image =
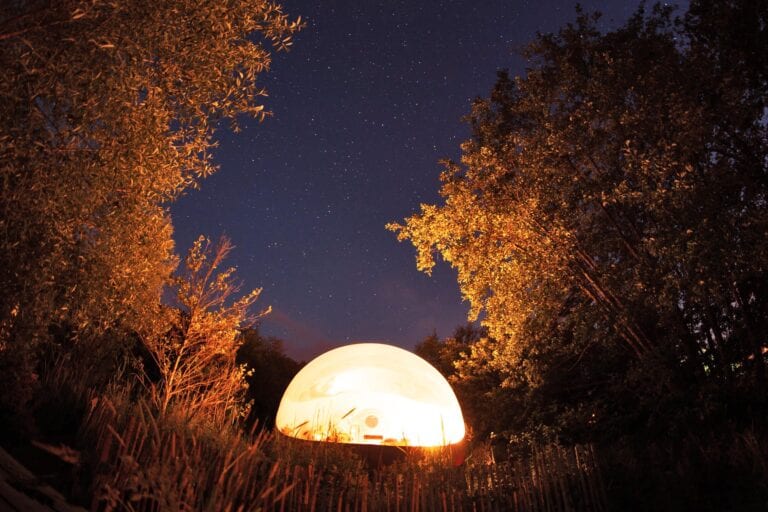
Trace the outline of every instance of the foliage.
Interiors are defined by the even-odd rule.
[[[246,398],[250,405],[250,411],[246,423],[246,429],[257,422],[262,427],[272,428],[281,398],[289,383],[301,368],[303,364],[295,361],[284,353],[282,340],[272,337],[264,338],[255,326],[241,331],[240,346],[237,353],[237,364],[244,365],[247,370],[246,377],[248,388]]]
[[[221,120],[235,121],[240,113],[261,119],[267,114],[261,101],[264,91],[256,80],[270,65],[270,49],[279,50],[291,45],[290,36],[300,28],[300,21],[290,22],[277,5],[267,0],[149,2],[140,0],[126,2],[21,0],[0,3],[0,183],[0,233],[0,357],[10,357],[8,351],[31,353],[39,340],[48,339],[50,326],[68,332],[71,339],[84,340],[114,328],[146,335],[155,331],[161,292],[176,264],[166,203],[215,170],[211,157],[213,131]],[[34,354],[12,356],[27,365],[19,372],[30,376],[35,362]]]
[[[542,35],[526,50],[532,64],[525,77],[512,78],[502,72],[489,99],[475,101],[469,119],[474,137],[462,145],[462,163],[447,162],[442,178],[443,205],[422,205],[420,213],[388,227],[417,248],[417,267],[429,273],[438,254],[458,271],[458,283],[475,319],[482,310],[490,337],[472,345],[469,356],[457,362],[461,379],[497,372],[522,414],[509,428],[518,431],[541,424],[575,440],[647,429],[658,434],[692,427],[734,403],[733,396],[746,392],[754,399],[745,412],[758,415],[765,403],[766,367],[768,312],[768,179],[768,136],[765,115],[767,85],[765,51],[768,6],[763,2],[692,2],[686,17],[673,21],[671,8],[640,9],[624,26],[603,35],[595,29],[595,17],[579,12],[576,21],[553,35]]]
[[[485,329],[477,328],[470,323],[466,325],[457,327],[452,336],[442,340],[434,333],[415,346],[415,353],[427,361],[439,371],[444,377],[448,378],[455,373],[455,361],[468,354],[471,346],[483,337],[487,335]]]
[[[269,312],[269,308],[254,316],[249,311],[261,292],[259,288],[232,302],[232,296],[237,293],[239,286],[233,281],[234,267],[221,271],[220,266],[233,247],[227,238],[222,238],[216,246],[201,236],[190,250],[185,260],[185,274],[176,280],[178,308],[166,311],[173,316],[171,331],[162,336],[147,338],[145,342],[160,374],[160,381],[152,386],[153,396],[160,414],[165,414],[172,405],[182,409],[187,418],[226,419],[243,407],[245,380],[245,369],[235,361],[241,342],[239,332]]]
[[[569,449],[553,446],[542,448],[530,459],[492,463],[487,460],[472,462],[460,468],[447,465],[439,455],[411,457],[400,463],[375,469],[365,467],[349,446],[292,440],[263,430],[250,438],[225,427],[213,438],[203,436],[183,420],[174,422],[167,416],[152,415],[146,403],[131,404],[117,396],[114,403],[106,397],[93,401],[80,435],[87,452],[83,460],[92,474],[92,509],[104,510],[312,510],[321,511],[344,510],[360,511],[429,510],[606,510],[605,495],[597,459],[591,446]]]
[[[434,333],[415,346],[415,353],[433,365],[451,384],[460,404],[465,422],[468,427],[468,437],[475,443],[482,443],[492,434],[507,431],[512,422],[508,416],[508,411],[512,411],[516,408],[510,404],[505,403],[509,395],[501,389],[502,375],[490,368],[479,369],[471,375],[458,372],[462,361],[468,359],[474,350],[476,351],[483,339],[487,339],[487,331],[469,323],[464,326],[457,327],[453,335],[441,340]]]
[[[228,504],[244,503],[244,509],[319,510],[349,510],[615,510],[760,510],[768,496],[768,437],[756,429],[732,430],[695,436],[679,445],[646,444],[641,450],[619,445],[606,450],[588,446],[534,445],[528,454],[507,457],[502,449],[477,448],[462,467],[448,466],[443,453],[412,453],[395,464],[378,468],[366,467],[350,446],[298,441],[263,431],[250,436],[230,423],[217,424],[213,430],[187,420],[180,408],[161,415],[139,390],[118,383],[98,393],[84,388],[79,374],[63,365],[46,376],[43,412],[48,419],[80,429],[58,439],[80,451],[74,477],[59,479],[72,485],[79,502],[97,509],[138,510],[225,510]],[[672,450],[672,464],[664,451]]]
[[[765,434],[750,427],[739,429],[727,425],[717,431],[702,433],[690,433],[683,441],[672,443],[663,440],[644,442],[641,447],[619,442],[608,450],[602,450],[604,468],[611,468],[606,473],[606,485],[612,506],[618,510],[662,510],[755,511],[764,510],[768,499],[768,439]]]

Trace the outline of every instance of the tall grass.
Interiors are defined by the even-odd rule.
[[[262,429],[244,433],[235,416],[227,420],[190,416],[182,400],[163,411],[144,386],[126,386],[131,377],[123,375],[98,393],[65,364],[51,365],[41,383],[41,399],[36,406],[50,426],[73,433],[60,438],[81,450],[74,495],[92,510],[144,512],[177,511],[306,511],[319,512],[510,511],[514,512],[601,511],[608,510],[599,459],[591,445],[566,448],[554,445],[537,448],[527,457],[495,461],[488,446],[475,451],[462,466],[453,466],[450,450],[411,450],[388,466],[376,467],[360,455],[360,451],[346,445],[301,441]]]
[[[125,394],[110,399],[102,398],[93,402],[81,429],[82,445],[90,447],[86,463],[91,472],[92,510],[162,511],[167,510],[236,511],[241,510],[314,511],[533,511],[606,510],[605,496],[596,456],[592,447],[563,448],[551,446],[536,450],[529,459],[496,463],[472,459],[460,467],[450,466],[447,453],[434,452],[413,453],[400,462],[378,469],[369,469],[353,450],[341,445],[295,441],[276,434],[260,431],[247,436],[240,434],[234,426],[212,431],[203,426],[185,423],[182,415],[171,411],[159,416],[146,401],[131,402]]]
[[[132,374],[120,375],[113,384],[94,392],[80,373],[63,364],[54,364],[44,372],[34,410],[50,442],[74,446],[81,451],[74,476],[62,479],[63,485],[71,485],[71,496],[94,511],[177,511],[374,511],[401,512],[424,511],[536,512],[634,510],[764,510],[768,500],[768,437],[757,427],[688,435],[681,440],[638,445],[614,443],[597,453],[591,445],[566,448],[558,445],[540,446],[509,458],[497,458],[489,447],[475,450],[463,465],[453,467],[449,450],[410,451],[390,466],[374,467],[349,446],[296,440],[268,431],[243,432],[236,418],[190,416],[182,400],[163,411],[144,386],[127,386]]]

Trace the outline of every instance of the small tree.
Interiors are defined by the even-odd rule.
[[[230,301],[240,288],[233,278],[235,268],[220,271],[221,264],[233,248],[229,239],[222,237],[218,244],[213,244],[202,235],[193,245],[186,258],[182,275],[176,279],[176,294],[178,309],[171,310],[173,326],[166,335],[149,340],[147,346],[157,365],[161,376],[160,381],[152,387],[153,395],[160,413],[166,413],[173,405],[182,404],[186,418],[223,420],[244,412],[245,370],[236,361],[236,354],[241,342],[239,332],[269,312],[268,308],[253,316],[249,311],[262,289],[256,289],[236,300]]]

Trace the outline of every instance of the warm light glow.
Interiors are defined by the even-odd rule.
[[[389,345],[373,343],[361,343],[334,349],[314,359],[297,374],[284,393],[276,416],[276,425],[280,432],[289,436],[309,440],[321,440],[346,443],[412,446],[442,446],[460,442],[466,432],[459,404],[449,384],[437,370],[424,360],[411,352]]]

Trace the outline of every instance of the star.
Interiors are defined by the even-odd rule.
[[[443,337],[465,322],[469,304],[462,303],[454,270],[440,264],[431,278],[416,271],[413,246],[399,243],[383,226],[414,213],[422,202],[437,202],[441,158],[459,159],[459,143],[469,137],[469,129],[460,119],[469,112],[472,98],[489,94],[499,68],[508,68],[515,74],[525,73],[525,60],[512,52],[540,32],[552,31],[574,18],[573,0],[535,2],[491,0],[486,2],[463,0],[438,4],[408,0],[315,2],[289,0],[281,2],[288,13],[309,20],[290,51],[274,55],[271,69],[261,82],[270,91],[265,105],[275,114],[262,123],[246,121],[240,134],[218,131],[220,145],[214,157],[221,170],[171,206],[177,246],[182,253],[200,233],[214,238],[225,232],[237,246],[230,257],[246,290],[264,286],[259,306],[272,305],[278,313],[263,320],[262,331],[283,338],[289,356],[309,345],[309,338],[340,344],[363,339],[383,340],[410,349],[435,330]],[[604,23],[621,23],[635,10],[638,1],[582,0],[584,9],[604,11]]]

